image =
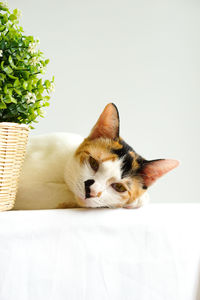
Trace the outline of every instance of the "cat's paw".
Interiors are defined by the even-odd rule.
[[[124,208],[130,209],[134,209],[139,208],[149,203],[150,198],[149,197],[148,193],[147,192],[145,193],[140,197],[138,198],[133,202],[124,206]]]

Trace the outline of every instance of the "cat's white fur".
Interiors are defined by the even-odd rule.
[[[68,133],[53,133],[51,134],[35,136],[30,137],[27,148],[27,152],[20,179],[16,202],[14,209],[48,209],[67,206],[77,207],[77,199],[86,207],[118,207],[120,204],[120,194],[115,191],[111,186],[111,182],[117,182],[121,180],[120,166],[122,161],[118,160],[113,162],[108,160],[102,163],[96,174],[86,162],[82,167],[74,157],[74,153],[83,140],[82,136]],[[94,195],[94,197],[85,200],[85,190],[84,181],[94,178],[95,182],[91,187],[91,191]],[[141,207],[148,199],[148,194],[145,192],[142,196],[129,206],[124,203],[124,207],[131,208]],[[95,196],[101,192],[101,197]]]

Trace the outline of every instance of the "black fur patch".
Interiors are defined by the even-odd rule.
[[[122,178],[126,177],[126,176],[130,175],[130,174],[132,170],[132,166],[133,158],[129,153],[130,151],[133,152],[135,152],[134,151],[131,146],[128,145],[125,141],[121,140],[120,141],[121,146],[122,144],[122,148],[118,149],[113,149],[112,152],[117,155],[118,155],[119,158],[123,158],[123,161],[121,169],[122,171]]]
[[[126,154],[124,157],[122,165],[122,178],[123,178],[131,174],[132,172],[132,166],[133,158],[130,154]]]
[[[136,159],[136,160],[140,166],[141,168],[143,165],[146,161],[145,159],[140,156]]]
[[[133,151],[134,153],[134,151],[131,146],[128,145],[124,140],[120,140],[119,143],[120,144],[122,145],[122,148],[118,149],[113,149],[112,152],[117,155],[118,155],[119,158],[121,158],[127,154],[128,154],[129,151]]]

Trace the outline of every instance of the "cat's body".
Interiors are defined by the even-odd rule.
[[[30,137],[27,148],[26,158],[23,167],[20,179],[16,202],[15,209],[44,209],[61,208],[69,206],[75,207],[77,205],[73,194],[70,190],[65,180],[64,176],[67,163],[72,163],[72,159],[75,152],[78,147],[83,140],[81,136],[70,133],[54,133]]]
[[[148,161],[136,153],[119,135],[119,114],[114,104],[108,104],[88,137],[84,139],[78,135],[63,133],[56,133],[31,137],[28,144],[27,152],[20,179],[16,202],[14,209],[47,209],[81,207],[109,207],[114,208],[118,207],[133,208],[142,206],[148,199],[147,188],[160,177],[177,166],[178,162],[174,160],[167,160],[163,159]]]

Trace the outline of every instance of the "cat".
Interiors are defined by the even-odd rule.
[[[31,137],[28,143],[26,156],[19,182],[19,186],[14,209],[47,209],[64,208],[87,207],[93,208],[102,207],[116,208],[120,207],[129,208],[138,208],[148,201],[147,189],[161,176],[178,166],[178,160],[166,159],[146,160],[134,151],[119,135],[119,114],[117,108],[113,103],[109,103],[104,109],[97,122],[86,139],[84,139],[78,135],[65,133],[55,133]]]

